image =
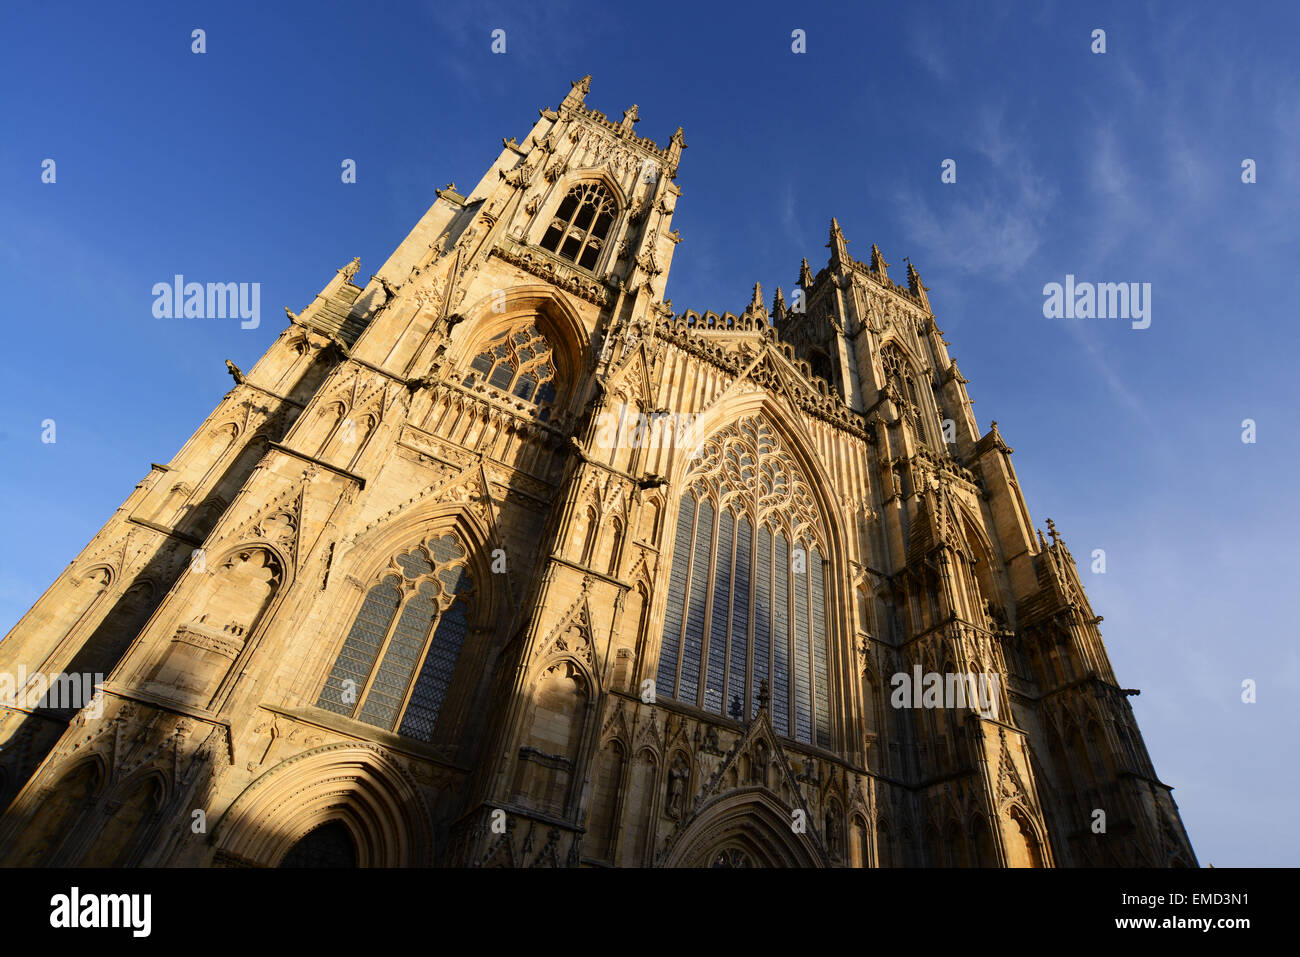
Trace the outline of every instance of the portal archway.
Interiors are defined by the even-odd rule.
[[[786,808],[769,792],[760,788],[745,788],[728,794],[705,805],[671,846],[663,862],[665,867],[828,867],[825,854],[808,833],[795,833],[791,826],[791,810]]]
[[[218,853],[257,866],[278,866],[305,836],[332,821],[342,823],[355,845],[355,864],[364,867],[430,866],[433,849],[430,813],[412,779],[377,747],[359,745],[328,745],[290,758],[256,780],[240,795],[223,818],[214,836]]]

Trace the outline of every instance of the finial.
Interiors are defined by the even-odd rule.
[[[909,257],[905,257],[905,262],[907,262],[907,279],[910,292],[919,299],[926,308],[929,309],[928,297],[926,295],[928,288],[922,283],[918,272],[911,262]]]
[[[776,289],[772,310],[773,315],[778,319],[784,319],[786,312],[786,305],[782,290],[779,285]]]
[[[831,265],[838,265],[848,260],[847,243],[836,218],[832,217],[830,228],[830,239],[826,246],[831,249]]]
[[[672,166],[671,172],[675,177],[676,164],[680,159],[681,153],[686,147],[684,132],[683,128],[679,126],[670,139],[668,151]]]
[[[767,711],[770,700],[770,691],[767,678],[761,679],[757,697],[758,707],[758,711]]]
[[[881,276],[886,277],[889,264],[885,262],[877,244],[873,243],[872,248],[871,270]]]
[[[576,107],[584,104],[586,95],[590,89],[591,75],[589,74],[579,80],[571,82],[571,89],[562,102],[562,106]]]
[[[754,285],[750,306],[750,310],[756,312],[764,308],[760,283],[756,282]]]
[[[805,294],[811,288],[814,278],[810,269],[807,259],[803,257],[801,265],[799,283]]]
[[[1060,536],[1053,521],[1049,517],[1046,521],[1050,536],[1054,545],[1060,543]]]

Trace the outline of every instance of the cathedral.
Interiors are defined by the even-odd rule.
[[[511,137],[472,190],[448,185],[376,274],[360,282],[358,259],[338,270],[246,373],[227,362],[235,385],[169,462],[156,465],[0,644],[0,670],[9,680],[0,714],[0,863],[10,866],[1197,867],[1169,785],[1158,779],[1070,552],[1052,522],[1036,531],[998,424],[983,432],[916,268],[895,279],[877,246],[860,262],[832,219],[825,265],[767,301],[756,284],[742,312],[676,311],[663,294],[680,236],[673,224],[685,135],[679,127],[663,147],[638,133],[636,105],[616,120],[588,106],[585,76],[518,141]]]

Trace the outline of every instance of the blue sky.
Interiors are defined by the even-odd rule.
[[[6,124],[0,143],[0,259],[5,275],[6,360],[0,386],[0,622],[16,621],[156,461],[166,462],[231,385],[223,358],[248,369],[283,326],[282,304],[299,311],[353,255],[372,274],[449,180],[472,186],[508,136],[519,137],[586,72],[595,76],[587,103],[615,117],[636,101],[640,133],[665,142],[679,124],[686,129],[677,250],[668,290],[676,308],[742,310],[753,282],[792,287],[801,257],[824,266],[829,218],[836,215],[859,260],[878,242],[896,277],[915,262],[971,392],[981,429],[998,419],[1037,525],[1052,516],[1078,560],[1122,686],[1142,689],[1133,706],[1159,773],[1174,791],[1201,862],[1219,866],[1300,864],[1295,698],[1300,680],[1294,611],[1297,445],[1292,404],[1300,209],[1300,78],[1294,65],[1300,7],[1181,3],[1060,5],[747,3],[738,7],[586,4],[137,4],[131,9],[88,3],[11,7],[0,74]],[[261,282],[262,326],[245,330],[234,320],[155,319],[150,288],[178,273],[198,281]],[[1070,273],[1085,281],[1152,283],[1152,326],[1138,331],[1122,320],[1043,318],[1043,286]],[[1093,548],[1106,550],[1107,574],[1087,570]],[[207,30],[207,53],[190,53],[193,28]],[[1258,703],[1240,702],[1244,678],[1258,682]],[[940,164],[956,159],[957,183],[940,183]],[[1093,29],[1106,30],[1106,54],[1089,52]],[[357,183],[340,183],[340,163],[356,160]],[[506,29],[506,54],[489,51],[494,28]],[[41,183],[43,159],[57,161],[57,183]],[[792,30],[806,30],[807,53],[791,53]],[[1257,161],[1257,183],[1241,183],[1244,158]],[[57,442],[41,443],[42,420],[56,420]],[[1257,442],[1241,442],[1245,418],[1256,421]]]

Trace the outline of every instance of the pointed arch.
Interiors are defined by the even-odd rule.
[[[357,863],[361,866],[410,867],[428,866],[432,863],[434,846],[430,812],[415,782],[379,746],[358,743],[325,745],[283,761],[250,783],[231,805],[214,830],[213,839],[218,855],[261,866],[275,867],[301,838],[331,820],[343,820],[357,842]]]
[[[825,867],[830,862],[808,833],[794,833],[790,825],[790,812],[772,793],[760,788],[746,787],[728,793],[705,804],[673,841],[665,854],[663,865],[667,867],[711,867],[720,851],[731,848],[742,851],[756,867]]]
[[[71,839],[101,795],[109,776],[108,762],[101,753],[93,753],[63,769],[46,771],[48,785],[33,787],[30,781],[5,816],[14,822],[6,828],[7,863],[27,867],[61,865],[69,863],[64,858],[65,850],[72,850]],[[20,802],[28,802],[25,819],[20,822],[13,818],[13,810]]]
[[[1007,811],[1008,816],[1014,827],[1007,830],[1007,867],[1017,867],[1040,868],[1046,866],[1043,850],[1045,845],[1040,831],[1033,819],[1019,804],[1012,804]]]
[[[352,548],[337,555],[338,574],[331,572],[329,583],[339,596],[341,625],[319,644],[310,667],[303,672],[304,693],[318,707],[412,738],[441,745],[477,733],[484,719],[474,703],[487,693],[480,662],[493,653],[491,643],[504,637],[512,612],[507,575],[492,574],[493,537],[472,504],[425,499],[399,509],[367,528]]]
[[[824,557],[838,567],[846,567],[848,532],[844,524],[841,503],[830,493],[836,486],[815,450],[814,440],[806,431],[797,414],[790,411],[768,391],[737,392],[727,397],[725,401],[702,411],[690,431],[696,442],[679,447],[669,471],[669,488],[681,489],[699,451],[716,432],[748,416],[760,416],[772,430],[801,471],[823,525],[825,550]]]
[[[467,566],[474,581],[478,600],[473,627],[505,627],[509,603],[507,595],[502,593],[504,576],[492,574],[491,553],[497,546],[497,534],[484,523],[493,517],[481,515],[464,502],[424,499],[399,507],[365,529],[343,556],[336,559],[340,564],[340,577],[350,575],[365,583],[376,577],[392,555],[420,543],[435,534],[452,533],[466,545],[468,553]]]
[[[650,863],[649,858],[653,846],[655,802],[659,773],[659,759],[655,750],[643,744],[637,751],[629,771],[627,792],[630,796],[629,806],[624,818],[623,832],[619,842],[618,855],[620,865],[627,867],[640,867]]]
[[[892,833],[888,822],[883,816],[877,820],[877,867],[884,868],[898,866],[903,863],[896,854]]]
[[[556,370],[554,381],[568,389],[557,389],[555,406],[572,411],[579,400],[573,387],[579,381],[591,358],[591,338],[584,320],[568,297],[551,284],[522,284],[502,290],[492,290],[463,310],[466,321],[457,324],[452,331],[451,359],[456,369],[465,370],[486,345],[505,330],[530,321],[548,341]]]
[[[766,392],[740,393],[702,414],[695,431],[698,442],[682,449],[669,469],[678,504],[668,589],[661,589],[664,628],[659,655],[659,693],[725,715],[738,699],[743,716],[755,714],[761,681],[770,680],[774,723],[779,733],[830,748],[840,725],[837,697],[846,680],[858,680],[844,671],[848,656],[842,651],[847,625],[840,614],[846,537],[838,503],[829,495],[832,485],[794,420]],[[752,618],[758,631],[744,642],[756,646],[747,656],[743,644],[724,654],[724,638],[749,629]],[[727,665],[743,680],[731,682]]]
[[[598,683],[586,664],[567,650],[561,650],[537,667],[529,684],[520,727],[520,747],[514,758],[512,800],[556,817],[567,817],[574,813],[582,783],[583,760],[579,757],[588,753],[590,743],[596,734],[596,705],[599,695]]]
[[[142,773],[135,774],[111,793],[112,802],[107,807],[115,808],[107,821],[96,822],[95,831],[89,846],[82,855],[78,865],[84,867],[119,867],[136,865],[148,850],[144,843],[158,822],[170,791],[167,779],[159,767],[152,767]]]
[[[614,195],[599,177],[578,181],[558,196],[558,201],[545,224],[545,231],[537,244],[542,248],[587,270],[594,271],[600,261],[607,260],[607,244],[612,238],[622,211]]]
[[[611,862],[615,851],[615,837],[618,827],[619,811],[623,796],[621,789],[627,751],[626,744],[616,737],[605,742],[597,759],[587,828],[589,836],[587,846],[588,854],[597,860]]]
[[[605,572],[612,577],[617,577],[621,558],[624,535],[624,524],[621,518],[616,516],[610,520],[610,531],[606,543],[606,553],[608,557],[608,566]]]

